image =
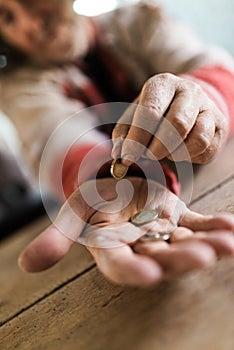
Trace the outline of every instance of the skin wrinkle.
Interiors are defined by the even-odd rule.
[[[174,113],[175,116],[174,121],[176,127],[184,139],[187,135],[185,134],[187,128],[180,115]],[[204,153],[208,147],[207,147],[206,143],[201,153]],[[179,89],[180,94],[184,94],[183,90],[181,88],[181,82],[180,84],[180,91]],[[193,83],[187,83],[191,86],[195,86],[195,88],[197,84],[195,84],[192,82]],[[161,159],[162,155],[162,154],[158,153],[158,155]],[[194,134],[194,139],[195,141],[197,137]],[[195,154],[192,159],[193,161],[195,157],[197,155]],[[157,146],[153,147],[158,149],[158,144],[157,142]],[[199,93],[201,89],[199,88],[197,90]],[[190,154],[192,154],[192,150],[190,148]],[[203,104],[202,108],[203,110],[205,106]],[[208,156],[210,157],[210,152],[208,152]],[[176,97],[178,97],[179,94],[177,93]],[[171,159],[171,157],[169,156],[170,158],[168,159]],[[171,111],[173,112],[172,108]],[[191,132],[190,135],[188,134],[190,136],[191,136]],[[151,150],[153,151],[152,147]],[[213,105],[210,106],[213,107]],[[188,128],[187,131],[188,133]],[[194,153],[196,153],[195,151]],[[169,111],[170,113],[170,110]]]

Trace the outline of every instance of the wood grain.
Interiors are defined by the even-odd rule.
[[[0,248],[0,326],[0,349],[39,350],[67,349],[72,350],[99,350],[103,349],[118,350],[122,348],[138,350],[178,350],[234,350],[234,335],[234,259],[227,259],[218,262],[216,267],[163,283],[149,290],[128,289],[111,285],[94,267],[93,259],[81,245],[75,245],[65,259],[48,271],[34,275],[25,274],[18,269],[16,261],[20,252],[32,238],[48,225],[50,221],[46,218],[35,223],[4,242]],[[202,168],[197,174],[194,188],[192,209],[204,213],[234,212],[234,139],[233,137],[217,160]]]
[[[234,176],[234,155],[233,157],[234,149],[234,137],[231,137],[224,148],[220,153],[215,160],[203,166],[199,166],[195,167],[194,180],[185,182],[183,188],[182,194],[182,198],[186,198],[186,202],[190,202],[187,199],[188,197],[193,202],[208,193],[212,191],[212,189],[218,186]],[[192,195],[189,194],[192,193]]]
[[[104,349],[117,350],[121,349],[148,350],[162,349],[167,350],[233,350],[234,343],[233,339],[234,329],[233,315],[234,311],[233,295],[234,285],[233,275],[234,271],[234,265],[233,260],[228,260],[219,263],[216,268],[205,272],[195,273],[189,276],[162,284],[152,290],[123,289],[114,286],[107,282],[95,269],[86,274],[67,285],[5,325],[0,330],[0,336],[2,349],[9,350],[16,348],[20,350],[52,350],[56,349],[83,350],[100,350]]]
[[[210,193],[208,194],[200,200],[191,205],[191,209],[198,212],[202,212],[204,214],[216,214],[225,212],[234,213],[234,178],[226,183],[225,182],[222,186],[218,187]]]
[[[234,258],[220,260],[214,268],[189,274],[181,278],[162,283],[151,290],[128,289],[115,286],[106,281],[95,268],[67,283],[4,325],[0,329],[0,336],[2,349],[42,350],[66,349],[73,350],[97,350],[105,349],[118,350],[122,348],[138,350],[153,350],[157,349],[172,350],[234,350],[234,281],[233,277],[234,269]],[[234,195],[234,179],[193,205],[193,209],[197,208],[203,212],[233,211]]]
[[[54,290],[71,279],[80,274],[94,264],[92,258],[85,248],[77,244],[75,244],[65,258],[54,267],[47,271],[36,274],[27,274],[22,272],[17,265],[17,259],[20,253],[28,243],[50,223],[48,219],[44,218],[27,227],[3,242],[0,247],[0,324],[34,303],[49,294]]]

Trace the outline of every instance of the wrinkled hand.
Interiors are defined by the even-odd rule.
[[[234,217],[230,215],[204,216],[190,211],[182,201],[172,193],[154,181],[137,178],[129,178],[118,183],[112,177],[88,182],[82,185],[69,199],[64,205],[54,223],[32,242],[21,255],[19,263],[24,270],[31,272],[35,272],[43,270],[51,266],[61,259],[68,251],[74,241],[80,241],[85,244],[93,256],[101,272],[109,279],[118,284],[137,286],[145,286],[152,285],[165,278],[177,276],[195,269],[203,268],[214,263],[219,257],[234,254]],[[161,218],[153,222],[138,227],[130,222],[131,216],[142,209],[158,209]],[[144,234],[157,231],[171,231],[171,239],[170,243],[162,241],[152,242],[142,242],[137,239]]]
[[[130,106],[120,119],[113,132],[113,143],[114,145],[112,153],[113,158],[122,158],[125,165],[129,165],[143,156],[152,159],[160,160],[166,157],[171,160],[176,161],[182,161],[186,160],[195,163],[204,163],[210,161],[221,147],[226,138],[228,123],[227,119],[198,84],[190,80],[179,77],[168,73],[155,75],[146,82],[139,96],[133,105]]]

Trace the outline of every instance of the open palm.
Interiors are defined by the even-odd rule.
[[[72,195],[64,205],[54,223],[32,242],[21,255],[20,264],[25,270],[33,272],[42,270],[51,266],[63,257],[75,241],[85,244],[93,256],[100,270],[107,278],[116,283],[121,284],[139,286],[145,286],[154,284],[165,278],[176,276],[192,270],[205,267],[214,263],[219,257],[234,254],[234,217],[230,215],[206,216],[190,211],[180,199],[157,182],[131,177],[119,182],[111,178],[93,180],[84,184],[76,191]],[[131,221],[131,217],[138,212],[147,209],[153,209],[159,211],[159,218],[153,222],[140,226],[135,226]],[[144,242],[138,240],[143,234],[157,232],[171,232],[170,243],[164,241]]]

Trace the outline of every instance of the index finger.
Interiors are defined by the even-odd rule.
[[[151,158],[150,153],[155,157],[161,159],[167,156],[173,152],[181,145],[183,145],[183,141],[184,141],[195,124],[195,123],[200,111],[199,109],[199,105],[197,101],[194,102],[194,98],[193,94],[190,90],[186,90],[178,91],[176,94],[165,117],[160,125],[158,130],[149,148],[149,158]],[[186,149],[184,144],[185,153],[186,153]]]
[[[163,117],[170,105],[173,99],[175,90],[175,83],[174,79],[170,79],[169,75],[159,75],[150,79],[149,79],[143,88],[140,96],[139,103],[134,114],[131,126],[123,143],[121,155],[122,163],[128,166],[137,161],[143,155],[158,127]]]
[[[125,111],[115,126],[112,133],[112,140],[113,146],[111,156],[112,154],[113,159],[115,159],[120,158],[121,154],[121,151],[123,142],[127,135],[129,131],[130,125],[131,125],[134,114],[137,107],[137,100],[135,100]]]

